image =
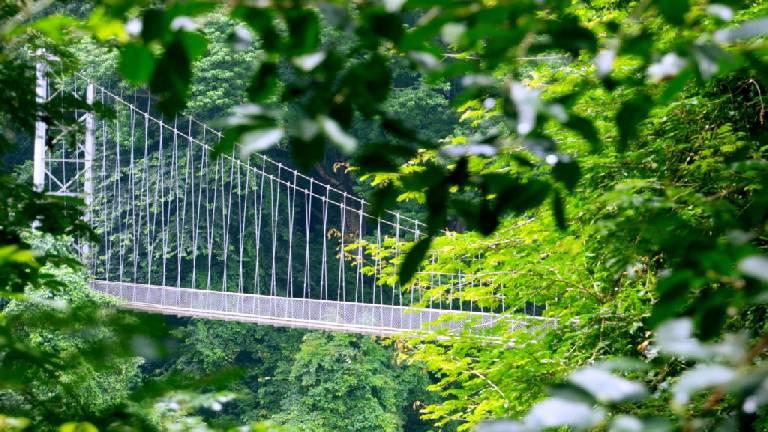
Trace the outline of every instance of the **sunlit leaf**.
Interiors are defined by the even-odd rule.
[[[526,135],[532,131],[535,127],[537,114],[540,104],[539,97],[541,93],[541,89],[535,89],[518,82],[513,82],[510,87],[510,98],[516,107],[517,115],[517,133],[521,135]]]
[[[596,368],[585,368],[575,372],[569,377],[569,381],[585,389],[599,401],[606,403],[616,403],[628,400],[636,400],[644,398],[647,394],[647,390],[643,384],[628,380],[617,376],[604,370]]]
[[[454,158],[464,156],[468,156],[472,155],[489,157],[493,156],[497,153],[497,149],[493,146],[488,144],[471,144],[467,145],[458,145],[442,148],[440,152],[446,156]]]
[[[128,34],[122,21],[110,16],[104,7],[95,7],[88,18],[86,24],[93,36],[102,41],[106,41],[114,39],[120,42],[125,42],[128,38]]]
[[[141,35],[143,26],[142,18],[132,18],[125,22],[125,30],[128,35],[132,37],[136,37]]]
[[[659,82],[676,76],[686,67],[688,63],[686,59],[682,58],[675,53],[667,53],[657,62],[649,66],[647,70],[650,81]]]
[[[596,73],[598,78],[602,78],[606,77],[612,73],[614,66],[614,62],[616,58],[616,51],[612,49],[602,49],[595,58]]]
[[[721,20],[727,22],[732,20],[734,16],[734,11],[730,6],[723,4],[717,3],[713,3],[708,5],[706,9],[709,14],[716,17]]]
[[[178,16],[174,17],[170,24],[170,29],[173,31],[181,31],[192,32],[197,30],[198,26],[194,19],[190,17],[186,16]]]
[[[241,148],[241,158],[248,158],[251,154],[267,150],[278,144],[284,135],[284,132],[282,128],[271,128],[269,129],[248,131],[242,134],[240,138]]]
[[[722,43],[728,43],[743,40],[750,39],[754,37],[762,36],[768,33],[768,17],[762,17],[747,21],[730,28],[719,30],[713,36],[715,41]]]
[[[66,34],[70,29],[80,27],[81,23],[77,20],[75,18],[59,14],[53,14],[33,21],[29,23],[29,27],[39,31],[47,37],[59,41],[63,41]],[[22,31],[23,27],[17,31]]]
[[[391,13],[400,11],[407,0],[384,0],[384,4],[387,11]]]
[[[29,419],[22,417],[13,417],[0,414],[0,429],[4,430],[8,430],[10,432],[16,431],[20,431],[28,427],[31,422]]]
[[[628,415],[617,415],[611,422],[608,431],[611,432],[669,432],[673,430],[672,426],[666,420],[658,419],[642,419]]]
[[[248,49],[252,46],[254,41],[254,37],[251,31],[246,27],[242,25],[237,25],[229,36],[228,41],[234,50],[239,51],[244,51]]]
[[[759,280],[768,284],[768,257],[760,255],[754,255],[742,259],[738,265],[739,270],[746,275]]]
[[[665,322],[656,329],[656,342],[660,351],[667,354],[679,356],[692,359],[703,359],[707,358],[709,354],[703,344],[693,336],[693,321],[689,318],[680,318]]]
[[[692,395],[702,390],[714,387],[726,385],[736,378],[737,374],[735,370],[718,364],[710,364],[708,365],[698,365],[683,373],[672,389],[675,403],[681,406],[689,401]]]
[[[565,399],[555,398],[548,398],[534,406],[525,418],[525,425],[536,430],[547,428],[570,427],[577,430],[584,430],[592,428],[602,422],[606,412],[600,408],[596,408],[581,402],[577,402]]]
[[[293,63],[303,71],[308,72],[316,68],[326,57],[326,53],[323,51],[318,51],[320,52],[310,53],[295,57],[292,60]]]
[[[344,131],[334,119],[326,116],[320,116],[319,121],[320,125],[324,133],[332,143],[333,143],[341,150],[345,153],[350,154],[356,150],[358,145],[357,139]]]
[[[523,423],[519,422],[511,421],[493,421],[491,422],[484,422],[479,424],[476,429],[477,432],[530,432],[530,429],[526,427]]]
[[[447,44],[456,44],[467,29],[466,25],[463,23],[450,22],[442,26],[441,31],[441,37],[443,41]]]
[[[437,57],[430,53],[426,52],[413,51],[409,53],[409,57],[422,69],[426,72],[436,72],[442,69],[443,65]]]
[[[62,424],[59,429],[59,432],[98,432],[98,428],[97,428],[92,424],[88,422],[79,422],[81,423],[73,422],[67,422],[69,423]]]

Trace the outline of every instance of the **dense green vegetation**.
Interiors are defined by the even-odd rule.
[[[235,1],[225,7],[202,1],[123,1],[51,4],[5,1],[0,6],[0,147],[4,162],[0,176],[0,430],[183,430],[226,429],[249,423],[252,430],[356,431],[441,430],[536,431],[551,428],[623,431],[763,430],[768,427],[766,349],[768,174],[765,115],[768,8],[766,2],[644,1],[563,2],[559,1],[459,2],[405,1],[254,4]],[[88,290],[86,273],[67,248],[69,239],[93,234],[82,220],[82,202],[33,192],[27,164],[34,121],[67,122],[53,108],[34,104],[34,53],[40,46],[59,57],[58,71],[85,70],[100,82],[149,87],[167,116],[182,111],[229,126],[218,150],[228,153],[237,142],[303,168],[319,178],[371,198],[377,209],[396,207],[427,222],[428,234],[386,270],[406,283],[430,249],[438,259],[423,264],[428,270],[490,274],[463,294],[490,309],[502,303],[559,320],[556,332],[513,332],[500,325],[489,338],[419,336],[391,342],[341,334],[316,333],[223,322],[160,318],[117,311],[111,301]],[[246,119],[226,120],[230,107],[246,103],[268,108]],[[264,143],[262,130],[279,130],[283,138]]]

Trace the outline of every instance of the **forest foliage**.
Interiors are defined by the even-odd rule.
[[[465,293],[489,304],[544,305],[544,315],[560,320],[557,331],[545,333],[512,332],[499,326],[493,343],[465,335],[447,341],[424,335],[396,342],[397,362],[380,345],[364,338],[273,331],[224,323],[192,323],[173,330],[186,346],[174,351],[162,323],[115,311],[89,299],[82,271],[53,237],[89,235],[77,203],[31,191],[28,179],[3,168],[0,274],[5,301],[2,311],[3,428],[48,420],[48,428],[191,428],[208,419],[213,428],[268,419],[294,430],[415,430],[427,421],[447,430],[535,431],[549,428],[639,430],[760,430],[766,428],[767,383],[765,309],[768,263],[765,232],[768,209],[765,120],[767,5],[763,2],[660,0],[576,2],[551,1],[451,2],[386,0],[360,3],[234,2],[224,7],[204,0],[145,4],[139,1],[94,2],[93,8],[38,11],[36,3],[3,2],[0,57],[3,133],[0,146],[13,163],[14,149],[27,146],[34,120],[55,121],[55,114],[33,104],[33,52],[41,46],[58,57],[60,67],[75,70],[81,63],[110,77],[110,61],[125,81],[150,88],[168,116],[186,109],[207,118],[218,116],[226,134],[217,151],[228,154],[238,142],[244,153],[285,150],[298,167],[317,170],[343,156],[378,211],[398,206],[425,220],[427,233],[391,271],[405,283],[421,265],[434,270],[495,275]],[[168,350],[177,353],[154,365],[139,365]],[[83,46],[83,38],[94,58],[77,59]],[[237,103],[249,115],[223,113]],[[155,371],[153,379],[139,380],[141,369]],[[424,420],[410,419],[408,403]],[[439,260],[422,263],[430,250]],[[522,419],[482,423],[493,418]]]

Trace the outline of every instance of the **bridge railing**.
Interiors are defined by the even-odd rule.
[[[521,315],[507,316],[492,313],[466,312],[410,307],[255,295],[115,282],[93,281],[92,286],[94,290],[122,299],[128,307],[140,310],[175,315],[258,323],[284,327],[295,327],[324,330],[350,332],[386,336],[408,331],[429,331],[449,334],[467,329],[478,331],[496,325],[503,325],[512,330],[553,328],[555,321],[548,319]]]

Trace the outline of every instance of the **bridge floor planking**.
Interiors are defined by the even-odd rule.
[[[94,290],[116,297],[122,302],[121,306],[130,309],[171,315],[255,323],[283,327],[343,332],[382,336],[388,336],[411,331],[458,331],[468,323],[473,327],[480,328],[491,326],[503,319],[508,320],[512,329],[522,329],[528,324],[529,319],[510,319],[505,316],[490,313],[453,311],[411,307],[270,296],[117,282],[95,281],[91,285]],[[546,325],[549,321],[530,317]]]

